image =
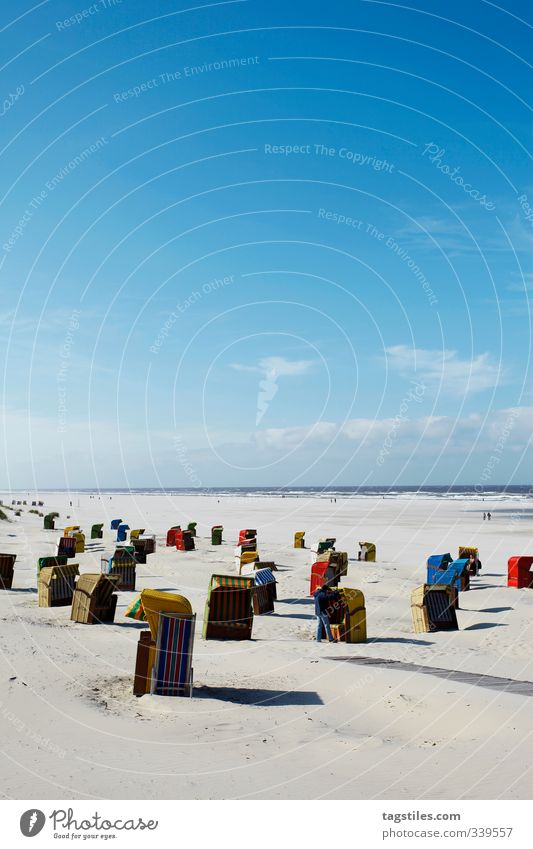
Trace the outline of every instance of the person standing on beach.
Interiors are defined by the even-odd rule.
[[[491,519],[491,513],[489,512],[487,512],[487,518],[489,522]]]
[[[485,522],[486,518],[486,514],[484,511],[483,515],[483,519]]]
[[[322,638],[322,628],[324,628],[327,638],[329,642],[337,642],[333,637],[331,631],[328,610],[331,599],[330,589],[327,585],[323,585],[316,592],[314,596],[315,600],[315,614],[317,618],[316,642],[320,642]]]

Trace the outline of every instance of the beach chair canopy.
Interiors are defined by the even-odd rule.
[[[513,556],[508,561],[508,586],[516,588],[533,588],[533,572],[531,571],[533,566],[533,556]]]
[[[38,570],[38,574],[42,568],[46,567],[50,567],[62,565],[67,565],[69,559],[64,555],[58,555],[56,556],[48,556],[42,557],[38,559],[37,572]]]
[[[141,602],[144,612],[145,617],[148,622],[153,639],[157,638],[159,622],[159,614],[163,612],[170,613],[192,615],[192,607],[188,599],[179,594],[151,589],[143,589],[140,594]]]
[[[123,523],[123,521],[120,517],[120,519],[113,519],[110,524],[110,529],[113,530],[117,530],[119,526],[119,525]]]
[[[116,541],[125,541],[127,537],[127,531],[130,529],[128,525],[123,523],[118,526],[117,530],[117,534]]]
[[[247,540],[255,539],[257,535],[257,529],[244,529],[239,532],[239,536],[238,543],[240,545]]]
[[[458,551],[458,559],[464,559],[464,558],[468,559],[472,554],[477,561],[478,558],[478,547],[459,546]]]
[[[133,540],[137,540],[141,534],[143,534],[145,529],[141,529],[134,529],[130,531],[130,540],[133,541]]]
[[[80,526],[78,525],[74,525],[72,526],[68,526],[64,528],[63,535],[66,536],[70,536],[75,532],[77,532],[81,530]]]
[[[437,569],[444,569],[454,560],[449,553],[444,554],[438,554],[430,556],[427,561],[427,565]]]
[[[261,568],[254,572],[253,577],[256,585],[263,585],[271,583],[276,583],[276,580],[272,571],[270,568]]]
[[[197,522],[189,522],[187,526],[187,530],[191,532],[195,537],[196,533]]]

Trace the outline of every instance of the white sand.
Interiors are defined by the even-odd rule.
[[[69,621],[70,608],[39,609],[36,592],[36,558],[54,552],[58,532],[42,531],[42,519],[28,514],[0,526],[0,551],[17,553],[13,591],[0,591],[1,641],[2,795],[9,798],[531,798],[533,783],[532,699],[416,673],[343,663],[333,658],[368,657],[399,659],[422,665],[533,681],[533,591],[506,588],[507,557],[532,552],[531,521],[494,510],[491,524],[482,521],[479,503],[441,499],[385,500],[371,498],[327,500],[250,497],[181,497],[115,495],[92,499],[86,494],[70,496],[43,492],[44,512],[60,511],[59,525],[79,523],[89,535],[91,523],[105,521],[104,548],[114,550],[110,519],[117,517],[157,533],[159,550],[137,569],[137,587],[164,588],[186,594],[198,616],[194,658],[195,698],[133,697],[132,685],[139,626],[122,615],[135,593],[120,593],[115,625],[86,626]],[[203,611],[210,574],[234,571],[234,550],[238,529],[257,526],[261,559],[280,563],[276,614],[255,618],[252,642],[203,641],[201,634]],[[308,543],[323,535],[337,536],[337,547],[355,558],[359,538],[377,542],[378,563],[362,565],[353,559],[341,585],[362,588],[366,597],[369,642],[357,645],[314,643],[313,606],[308,594],[311,551],[292,548],[293,531],[306,529]],[[456,557],[458,544],[479,546],[483,570],[470,592],[461,595],[460,632],[413,635],[409,602],[410,590],[424,582],[427,555],[449,551]],[[197,551],[187,554],[163,546],[168,526],[198,521]],[[81,571],[100,571],[100,551],[77,556]],[[210,526],[223,523],[225,544],[211,547]]]

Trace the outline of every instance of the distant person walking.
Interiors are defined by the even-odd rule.
[[[483,519],[485,522],[486,518],[486,514],[484,511],[483,515]]]
[[[316,641],[320,642],[322,638],[322,628],[324,628],[327,638],[329,642],[337,642],[333,637],[331,631],[328,610],[331,600],[331,594],[328,585],[324,585],[317,590],[314,596],[315,602],[315,614],[317,618],[317,622]]]
[[[487,512],[487,518],[489,522],[491,519],[491,513],[489,512]]]

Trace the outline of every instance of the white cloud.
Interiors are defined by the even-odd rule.
[[[490,354],[486,352],[478,355],[470,360],[460,358],[456,351],[447,349],[433,349],[411,348],[405,345],[397,345],[385,349],[389,368],[407,378],[416,379],[441,391],[461,397],[469,393],[492,389],[502,383],[502,370],[499,364],[494,362]]]

